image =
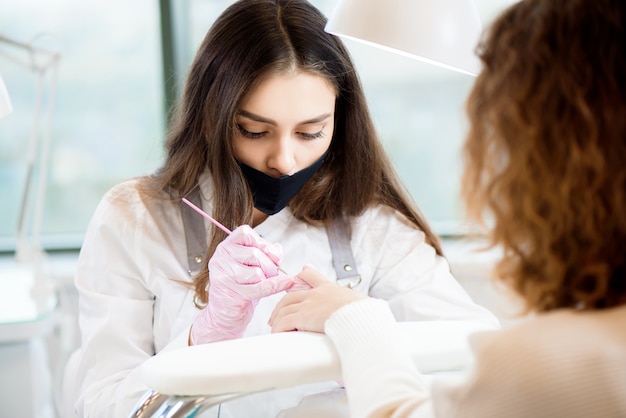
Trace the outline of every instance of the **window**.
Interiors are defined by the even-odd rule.
[[[161,52],[158,2],[147,0],[99,0],[88,2],[69,0],[50,2],[43,0],[21,0],[12,3],[10,11],[0,14],[0,35],[50,51],[58,51],[61,55],[51,131],[51,145],[42,226],[42,242],[46,248],[69,247],[78,248],[87,225],[99,200],[107,189],[123,179],[151,172],[161,161],[164,123]],[[0,182],[3,186],[0,207],[0,249],[6,250],[14,247],[21,202],[26,182],[28,145],[35,118],[34,112],[38,76],[16,60],[27,64],[31,58],[26,49],[0,41],[0,71],[13,102],[13,113],[0,121]]]
[[[166,120],[164,91],[171,92],[170,85],[179,91],[196,49],[212,22],[233,0],[128,1],[118,0],[95,0],[87,3],[76,0],[23,0],[13,3],[10,12],[0,14],[0,35],[60,53],[45,201],[42,223],[42,242],[46,248],[78,248],[97,203],[108,188],[124,179],[152,172],[161,163]],[[399,174],[437,232],[444,235],[458,232],[462,213],[458,198],[461,169],[458,151],[465,132],[464,100],[471,86],[472,78],[357,43],[345,41],[352,54],[363,83],[377,128]],[[35,118],[36,74],[16,62],[30,59],[28,51],[0,41],[0,72],[12,98],[15,112],[0,121],[0,183],[3,189],[0,204],[0,250],[13,250],[23,191],[26,185],[28,144]],[[476,0],[482,20],[486,21],[513,0]],[[161,42],[160,6],[167,22],[171,22],[175,43]],[[337,0],[312,0],[329,17]],[[168,64],[174,65],[176,78],[163,77],[162,50]]]

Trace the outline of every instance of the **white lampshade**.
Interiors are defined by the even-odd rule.
[[[0,74],[0,119],[12,112],[12,106],[8,92]]]
[[[324,29],[329,33],[369,44],[436,65],[475,76],[480,70],[480,62],[474,51],[480,37],[482,29],[479,15],[473,0],[340,0]]]

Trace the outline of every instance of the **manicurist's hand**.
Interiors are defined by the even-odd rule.
[[[324,326],[327,319],[340,308],[352,302],[366,298],[367,296],[353,290],[329,281],[316,270],[306,267],[296,276],[311,286],[310,290],[291,291],[278,302],[269,320],[269,324],[272,328],[272,332],[277,332],[297,330],[304,331],[324,332]]]
[[[237,228],[223,241],[218,245],[212,257],[209,261],[209,274],[210,280],[209,297],[214,293],[226,294],[235,299],[254,301],[287,289],[293,284],[294,278],[279,271],[279,267],[282,257],[282,249],[279,243],[272,243],[264,239],[248,225],[242,225]]]
[[[246,224],[237,228],[223,241],[218,246],[208,265],[210,278],[208,304],[197,316],[191,328],[190,343],[194,345],[241,337],[252,317],[256,305],[261,298],[289,289],[294,285],[294,278],[279,271],[282,252],[280,245],[267,242]]]

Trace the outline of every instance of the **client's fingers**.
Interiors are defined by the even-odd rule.
[[[291,330],[295,328],[285,329],[284,320],[285,316],[290,314],[297,310],[297,305],[304,299],[306,291],[297,291],[288,293],[281,298],[274,308],[268,321],[268,323],[272,328],[272,332],[280,332],[276,326],[280,323],[282,324],[280,331]]]
[[[313,288],[321,285],[330,283],[330,281],[326,278],[318,271],[311,267],[307,265],[305,265],[300,273],[297,274],[297,278],[298,278],[305,282]]]
[[[290,292],[308,290],[310,290],[312,287],[305,281],[296,276],[296,277],[293,278],[293,282],[292,286],[284,290]]]
[[[276,305],[269,319],[268,324],[273,327],[279,320],[284,321],[284,317],[296,310],[292,307],[289,309],[285,309],[286,306],[300,303],[306,296],[303,292],[325,284],[331,284],[321,273],[306,264],[302,270],[293,280],[292,286],[286,289],[289,293],[282,298]],[[280,331],[289,330],[281,328]],[[278,332],[273,329],[272,332]]]

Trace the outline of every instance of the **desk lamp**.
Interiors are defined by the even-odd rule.
[[[480,62],[474,52],[482,30],[479,14],[473,0],[339,0],[324,30],[332,34],[378,47],[425,62],[473,76],[480,71]]]
[[[41,318],[47,318],[56,305],[56,298],[52,284],[43,266],[45,255],[40,243],[41,224],[46,186],[53,110],[56,82],[56,70],[60,57],[58,53],[27,43],[17,41],[0,34],[0,57],[28,70],[37,76],[37,87],[28,147],[26,179],[19,214],[14,263],[0,271],[0,286],[2,305],[0,312],[0,342],[17,340],[38,332]],[[0,113],[1,123],[6,121],[6,117],[13,109],[5,83],[0,75]],[[31,203],[34,207],[31,211]]]

